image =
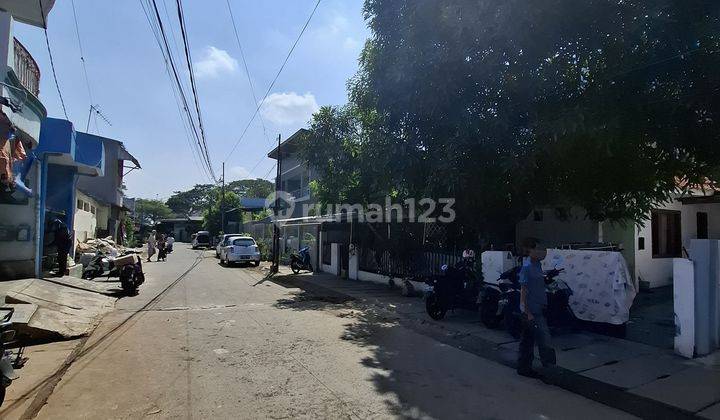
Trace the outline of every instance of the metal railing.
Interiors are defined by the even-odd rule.
[[[20,81],[23,86],[37,97],[39,93],[40,72],[39,67],[31,55],[23,45],[14,37],[14,70]]]

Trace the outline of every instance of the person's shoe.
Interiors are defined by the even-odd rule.
[[[525,377],[538,379],[542,377],[538,372],[532,369],[518,369],[517,372],[520,376],[524,376]]]

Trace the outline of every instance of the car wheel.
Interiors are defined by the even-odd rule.
[[[254,261],[255,268],[256,266],[257,268],[260,264],[260,261]]]

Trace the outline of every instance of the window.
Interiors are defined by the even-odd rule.
[[[79,199],[77,200],[77,204],[76,208],[82,210],[83,208],[83,201]]]
[[[88,212],[90,211],[90,207],[89,203],[85,202],[83,202],[83,210]]]
[[[253,239],[249,238],[238,238],[233,241],[233,245],[238,246],[242,246],[246,247],[255,245],[255,241]]]
[[[669,258],[682,256],[681,215],[680,211],[654,210],[651,213],[652,243],[652,258]]]
[[[96,213],[96,207],[93,205],[91,205],[90,208],[90,212],[95,215]]]
[[[708,214],[705,212],[697,212],[696,218],[697,228],[697,233],[696,237],[699,239],[708,239]]]

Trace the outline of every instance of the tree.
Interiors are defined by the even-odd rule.
[[[196,184],[193,188],[187,191],[175,191],[166,202],[173,213],[183,216],[187,216],[200,213],[207,209],[210,203],[210,195],[214,187],[212,184]]]
[[[668,199],[676,189],[678,177],[698,183],[717,178],[720,156],[718,123],[720,108],[720,53],[720,3],[710,0],[601,1],[547,0],[532,2],[516,0],[467,1],[365,0],[365,15],[372,34],[360,56],[360,70],[349,83],[350,104],[346,108],[323,109],[314,116],[306,151],[307,161],[321,172],[317,188],[325,198],[360,195],[360,203],[379,193],[363,187],[370,179],[376,189],[397,197],[455,197],[459,222],[491,238],[500,234],[495,227],[512,226],[536,204],[582,205],[592,218],[642,222],[651,208]]]
[[[219,188],[215,188],[211,195],[211,206],[203,213],[203,222],[204,228],[214,235],[223,232],[222,223],[221,202],[220,200],[221,192]],[[226,213],[225,223],[232,221],[237,222],[241,221],[240,210],[228,211],[238,208],[240,205],[240,199],[237,194],[231,191],[225,191],[224,209]]]
[[[264,198],[268,196],[273,192],[275,188],[273,183],[264,179],[259,178],[255,179],[246,179],[233,181],[227,184],[227,190],[235,192],[239,196],[253,198]]]
[[[141,224],[148,225],[156,225],[161,219],[170,217],[172,213],[171,209],[161,200],[137,198],[136,203],[136,207],[135,211],[138,216],[138,219]]]

